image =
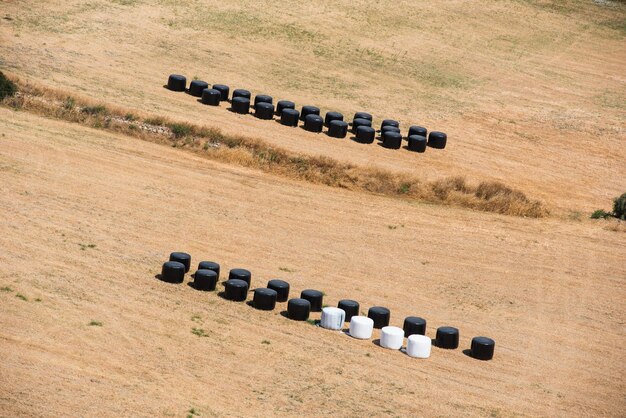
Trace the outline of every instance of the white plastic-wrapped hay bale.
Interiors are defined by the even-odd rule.
[[[407,347],[406,352],[410,357],[419,358],[429,358],[431,353],[431,339],[424,335],[417,334],[413,334],[408,337]]]
[[[381,329],[380,345],[385,348],[396,350],[398,350],[402,347],[404,336],[404,332],[401,328],[393,326],[386,326]]]
[[[351,336],[358,339],[367,339],[371,338],[373,330],[374,325],[374,321],[370,318],[362,316],[353,316],[351,320],[350,325],[349,331]]]
[[[333,307],[326,307],[322,309],[321,320],[321,327],[332,330],[341,330],[345,319],[345,311],[341,309]]]

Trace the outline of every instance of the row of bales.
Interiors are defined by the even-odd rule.
[[[416,358],[430,358],[432,345],[444,349],[457,349],[459,345],[459,329],[449,326],[438,327],[433,340],[425,335],[427,322],[422,317],[410,316],[405,318],[402,328],[390,325],[391,312],[388,308],[380,306],[369,307],[367,317],[359,314],[361,307],[358,302],[350,299],[339,300],[337,307],[324,306],[324,293],[315,289],[303,289],[299,296],[290,298],[291,289],[288,282],[278,279],[268,280],[266,287],[254,289],[251,305],[258,310],[273,311],[279,303],[287,303],[286,317],[295,321],[308,321],[312,312],[321,312],[321,319],[315,323],[325,329],[343,331],[345,323],[350,323],[345,332],[355,339],[371,339],[374,329],[380,329],[380,346],[393,350],[400,350],[404,347],[404,351],[408,356]],[[242,302],[247,300],[252,281],[252,273],[246,269],[236,268],[229,271],[228,278],[224,283],[224,292],[220,295],[229,301]],[[191,266],[191,255],[183,252],[172,252],[168,261],[163,264],[160,279],[172,283],[182,283]],[[201,261],[193,277],[192,287],[204,291],[215,291],[220,275],[220,264],[210,261]],[[495,342],[491,338],[479,336],[472,339],[469,355],[479,360],[491,360],[494,354]]]
[[[255,95],[253,102],[251,92],[244,89],[235,89],[230,96],[230,87],[223,84],[215,84],[209,87],[207,82],[200,80],[192,80],[187,89],[187,82],[186,77],[176,74],[171,74],[168,79],[167,88],[173,91],[182,92],[187,91],[191,96],[198,97],[200,102],[206,105],[218,106],[223,102],[230,102],[231,106],[230,110],[239,114],[249,114],[252,107],[255,117],[262,120],[273,120],[276,116],[282,125],[290,127],[296,127],[303,122],[303,128],[309,132],[321,133],[325,127],[328,136],[336,138],[345,138],[350,130],[354,136],[353,139],[358,143],[371,144],[378,137],[383,147],[394,149],[402,148],[403,138],[399,121],[392,119],[386,119],[382,121],[378,132],[373,126],[373,118],[371,114],[366,112],[356,112],[351,123],[346,122],[342,113],[334,111],[328,111],[323,118],[318,107],[309,105],[302,106],[298,111],[294,102],[287,100],[280,100],[274,105],[273,97],[263,94]],[[414,125],[409,128],[405,138],[407,142],[406,149],[410,151],[421,153],[425,152],[427,147],[438,149],[444,149],[447,142],[447,136],[444,132],[433,131],[429,133],[427,129],[421,126]]]

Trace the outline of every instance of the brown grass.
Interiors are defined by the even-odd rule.
[[[229,135],[216,128],[175,121],[165,117],[145,114],[115,106],[105,105],[58,90],[42,87],[15,79],[20,91],[13,97],[5,99],[2,103],[9,107],[127,135],[188,150],[215,160],[258,169],[277,175],[324,185],[391,196],[402,196],[415,200],[448,205],[508,215],[538,218],[546,216],[549,212],[542,202],[529,198],[522,192],[499,182],[488,181],[470,185],[464,177],[456,176],[430,182],[425,182],[414,176],[402,173],[393,173],[382,169],[362,167],[323,156],[312,156],[291,152],[258,139],[239,135]]]

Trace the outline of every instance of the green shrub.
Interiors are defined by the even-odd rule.
[[[591,216],[591,219],[606,219],[611,216],[611,212],[607,212],[601,209],[594,211]]]
[[[626,193],[623,193],[622,195],[614,200],[613,212],[614,216],[618,218],[623,220],[626,219]]]
[[[191,133],[191,128],[189,125],[180,123],[174,123],[169,126],[175,138],[181,138],[187,136]]]
[[[102,114],[106,113],[106,109],[104,106],[100,105],[95,105],[97,106],[87,106],[83,107],[81,111],[84,113],[91,115],[95,115]]]
[[[4,99],[5,97],[9,97],[13,96],[17,92],[17,88],[15,84],[10,80],[0,71],[0,100]]]

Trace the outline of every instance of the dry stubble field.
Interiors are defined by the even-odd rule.
[[[624,6],[614,2],[536,1],[395,3],[381,2],[242,3],[117,1],[59,2],[44,8],[34,2],[4,1],[0,26],[0,69],[35,82],[111,104],[249,135],[294,151],[435,178],[462,173],[471,180],[498,179],[546,202],[552,214],[542,220],[503,216],[342,190],[295,181],[205,159],[188,152],[9,109],[0,108],[0,234],[1,339],[0,408],[1,416],[185,416],[191,409],[200,416],[364,416],[525,416],[623,416],[626,410],[625,359],[626,239],[615,223],[580,220],[626,190],[624,48]],[[292,324],[276,312],[260,312],[181,285],[167,285],[154,278],[169,251],[188,250],[196,261],[215,258],[225,268],[250,267],[256,286],[275,276],[289,280],[295,290],[322,288],[330,305],[348,296],[364,306],[387,305],[397,326],[406,315],[425,316],[430,337],[438,326],[451,324],[461,329],[461,349],[451,352],[435,349],[429,361],[420,361],[305,324]],[[170,93],[161,86],[172,71],[342,112],[369,110],[378,118],[396,116],[405,126],[415,121],[450,133],[449,149],[418,155],[335,140],[201,106],[187,95]],[[474,334],[496,338],[496,359],[481,363],[462,354]]]

